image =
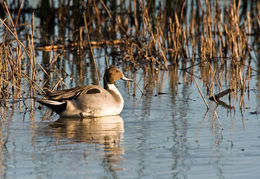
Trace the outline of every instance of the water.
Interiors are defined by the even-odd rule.
[[[114,178],[258,178],[260,174],[260,124],[259,115],[253,113],[258,110],[259,103],[256,77],[251,80],[251,86],[250,101],[246,96],[245,101],[246,105],[242,112],[239,110],[238,101],[234,101],[235,110],[227,109],[207,100],[211,108],[208,112],[195,84],[186,84],[180,76],[179,83],[173,89],[168,79],[164,83],[164,87],[160,89],[163,94],[157,95],[157,91],[142,97],[139,91],[136,97],[129,95],[124,82],[117,83],[125,101],[125,106],[120,116],[96,119],[59,119],[59,115],[50,115],[46,109],[31,111],[23,109],[19,112],[18,105],[13,104],[13,108],[1,109],[2,118],[1,125],[1,131],[2,143],[0,153],[0,161],[1,177],[6,178]],[[215,107],[221,124],[214,116]],[[165,80],[171,73],[170,71],[163,74]],[[223,100],[227,102],[228,98],[224,96]],[[138,75],[143,74],[139,71]]]
[[[210,78],[201,79],[208,75],[212,75],[215,70],[219,72],[216,77],[225,89],[232,85],[228,77],[235,74],[230,66],[226,67],[231,59],[225,59],[227,63],[223,64],[217,59],[211,59],[214,70],[195,66],[194,69],[189,68],[196,78],[209,106],[208,111],[194,82],[188,74],[180,69],[189,64],[180,59],[178,70],[174,71],[170,65],[168,72],[158,71],[157,82],[153,85],[154,79],[150,79],[151,75],[144,76],[142,69],[138,69],[135,79],[142,88],[149,83],[148,92],[143,97],[137,88],[135,97],[134,95],[133,85],[130,85],[130,94],[127,89],[127,83],[121,82],[117,83],[125,102],[124,109],[120,116],[116,116],[94,119],[59,119],[58,115],[52,114],[47,108],[39,109],[39,104],[34,105],[33,100],[17,101],[10,100],[7,107],[0,106],[1,123],[0,128],[0,170],[1,178],[124,178],[190,178],[194,179],[209,178],[260,178],[260,121],[259,112],[260,100],[257,54],[252,52],[251,64],[240,66],[242,76],[246,78],[247,65],[252,67],[250,83],[246,80],[250,92],[246,92],[244,106],[240,111],[239,93],[231,101],[232,110],[209,100],[205,84]],[[97,81],[95,70],[91,67],[92,61],[89,54],[81,54],[84,58],[63,50],[56,52],[42,52],[36,51],[36,61],[50,72],[50,86],[54,87],[62,76],[68,87],[72,87],[94,83]],[[60,26],[51,25],[49,36],[42,32],[41,22],[36,13],[34,22],[35,28],[35,45],[52,41],[61,43],[76,39],[72,37],[74,26],[72,21],[66,21],[68,27],[67,29],[61,21]],[[99,72],[102,76],[105,66],[105,54],[109,62],[120,63],[122,56],[116,57],[117,47],[93,49]],[[44,77],[39,68],[39,85],[43,84],[48,77]],[[26,23],[30,24],[32,16],[27,14],[24,18]],[[23,40],[27,32],[22,30],[20,35]],[[27,83],[22,83],[23,90],[27,92]],[[229,105],[229,100],[226,96],[221,99]],[[126,70],[128,72],[127,76],[132,78],[136,75]],[[251,36],[247,40],[251,43],[255,37]],[[127,67],[127,64],[119,64],[120,67]],[[37,7],[33,0],[32,7]],[[92,39],[99,39],[98,35]],[[5,35],[5,30],[0,32]],[[62,87],[67,87],[61,82]],[[54,5],[58,5],[55,0]]]

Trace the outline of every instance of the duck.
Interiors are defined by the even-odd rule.
[[[60,115],[60,117],[78,117],[82,118],[87,117],[101,117],[108,116],[119,115],[123,109],[124,101],[122,96],[115,84],[116,80],[133,81],[132,79],[125,77],[119,67],[111,66],[106,69],[103,78],[104,88],[98,85],[93,85],[81,86],[69,89],[54,91],[56,92],[47,92],[42,99],[37,99],[37,102],[49,108],[53,111]]]

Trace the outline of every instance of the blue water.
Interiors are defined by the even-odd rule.
[[[156,86],[153,92],[144,96],[137,89],[136,96],[132,97],[134,89],[130,88],[130,95],[126,89],[127,84],[123,82],[117,83],[125,101],[125,106],[120,116],[108,119],[84,120],[67,119],[57,121],[60,116],[50,113],[46,108],[38,109],[39,104],[31,111],[23,106],[19,109],[18,103],[12,105],[12,108],[1,108],[1,129],[0,168],[2,178],[111,178],[249,178],[259,178],[260,174],[260,116],[253,112],[258,110],[259,103],[256,77],[252,78],[250,84],[250,99],[245,95],[245,106],[241,112],[239,106],[239,100],[232,99],[232,105],[236,108],[231,110],[206,100],[210,107],[208,111],[194,83],[185,83],[182,77],[177,78],[180,83],[173,87],[170,78],[171,71],[165,72],[160,71],[159,76],[163,74],[164,83],[160,86]],[[216,119],[214,110],[215,108],[221,124]],[[139,71],[136,77],[141,77],[143,71]],[[198,80],[200,88],[203,89],[203,84]],[[228,97],[224,97],[223,101],[228,102]],[[156,95],[160,91],[164,94]],[[202,90],[205,97],[206,92]]]
[[[59,119],[58,115],[53,114],[46,108],[39,109],[40,105],[29,99],[24,101],[14,102],[10,99],[6,108],[1,105],[0,110],[1,121],[0,126],[0,178],[124,178],[128,179],[133,178],[190,178],[194,179],[211,178],[226,178],[231,179],[260,178],[260,97],[259,80],[257,72],[257,55],[252,52],[252,76],[250,81],[245,80],[249,91],[245,92],[244,105],[240,110],[240,90],[232,94],[231,105],[235,108],[229,109],[208,100],[207,87],[200,77],[206,75],[196,66],[193,71],[199,86],[209,106],[208,110],[191,76],[178,68],[175,72],[171,69],[165,72],[158,70],[158,75],[151,79],[149,73],[144,78],[144,72],[139,68],[135,77],[134,73],[127,72],[126,76],[134,78],[141,88],[149,84],[143,97],[140,91],[131,84],[128,91],[128,84],[124,82],[118,82],[117,84],[125,101],[125,106],[120,116],[108,118],[93,119]],[[36,51],[36,61],[44,67],[44,61],[54,60],[60,55],[57,59],[61,65],[51,65],[52,88],[59,80],[66,70],[63,88],[95,83],[97,79],[96,74],[91,66],[92,62],[87,54],[86,60],[79,64],[75,56],[67,51],[51,52],[42,52]],[[108,48],[106,53],[101,49],[93,49],[100,76],[102,78],[105,65],[105,56],[113,51]],[[223,90],[230,87],[225,78],[229,79],[230,71],[225,71],[220,66],[216,68],[219,72]],[[35,21],[35,44],[40,43],[41,34],[40,27],[40,21],[36,16]],[[54,39],[60,39],[58,27],[54,27]],[[229,105],[228,95],[221,99]],[[22,86],[27,95],[28,90],[25,82]],[[44,82],[42,73],[37,78],[41,78],[40,85]],[[108,55],[109,62],[114,61],[113,57]],[[28,15],[27,22],[31,22],[31,15]],[[69,30],[65,36],[73,35]],[[128,66],[121,63],[120,68]],[[33,0],[32,7],[37,7]],[[247,39],[252,42],[253,36]],[[243,72],[247,70],[245,65]]]

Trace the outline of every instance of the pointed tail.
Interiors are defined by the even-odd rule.
[[[63,102],[53,100],[43,99],[37,99],[37,103],[38,102],[41,104],[46,106],[54,111],[59,114],[60,113],[64,111],[66,109],[67,103],[66,101],[61,101]]]

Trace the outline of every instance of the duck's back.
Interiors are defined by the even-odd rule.
[[[67,100],[67,106],[66,110],[61,114],[64,116],[73,116],[73,112],[77,117],[77,113],[84,117],[90,116],[97,117],[102,116],[115,115],[120,114],[123,108],[123,100],[120,94],[118,94],[114,91],[109,89],[107,90],[99,86],[93,85],[91,86],[87,86],[84,88],[79,90],[79,88],[75,94],[75,91],[74,91],[70,93],[74,93],[74,98],[71,98],[69,94],[65,94],[71,99]]]

